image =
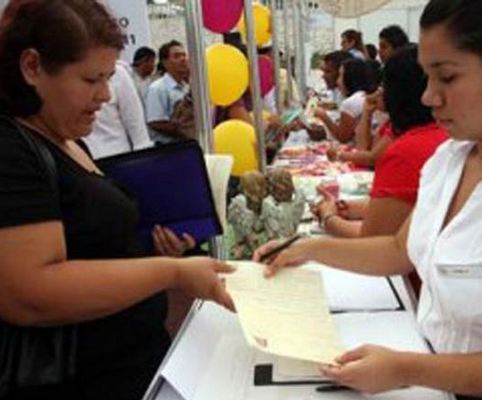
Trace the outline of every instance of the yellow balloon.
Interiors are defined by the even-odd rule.
[[[269,8],[257,2],[253,2],[253,11],[255,31],[256,44],[259,48],[269,43],[271,39],[271,12]],[[246,32],[245,19],[244,13],[240,20],[238,24],[238,28],[245,42],[247,36]]]
[[[218,125],[214,130],[214,149],[215,153],[226,154],[231,154],[234,158],[234,162],[232,171],[232,175],[240,177],[245,172],[258,169],[258,162],[256,150],[256,139],[255,130],[253,126],[241,120],[231,119]]]
[[[240,99],[249,86],[249,68],[247,59],[241,51],[232,46],[224,44],[213,44],[206,51],[206,58],[209,87],[211,100],[213,104],[221,106],[226,106],[231,104]]]

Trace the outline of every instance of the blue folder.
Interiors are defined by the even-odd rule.
[[[152,228],[157,224],[168,227],[177,234],[188,233],[199,243],[222,233],[222,228],[215,207],[203,154],[196,140],[179,143],[168,144],[130,153],[105,158],[97,161],[99,166],[106,176],[112,179],[136,198],[140,209],[139,234],[146,250],[152,249]]]

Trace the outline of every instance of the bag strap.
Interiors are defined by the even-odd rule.
[[[56,162],[50,150],[41,138],[34,134],[29,133],[19,122],[12,118],[4,116],[0,116],[0,118],[5,120],[15,127],[19,133],[27,143],[32,151],[35,153],[39,161],[46,167],[49,177],[49,181],[52,189],[57,193],[58,191],[58,174]]]

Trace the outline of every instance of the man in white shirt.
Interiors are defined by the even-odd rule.
[[[147,131],[142,105],[138,96],[133,82],[127,70],[119,63],[117,63],[115,73],[112,77],[109,83],[111,98],[109,102],[104,104],[101,109],[97,114],[96,119],[92,133],[83,139],[87,145],[94,159],[100,158],[132,151],[153,146]]]
[[[325,81],[330,99],[332,101],[339,107],[343,99],[343,96],[340,91],[337,84],[339,73],[340,67],[343,62],[344,61],[353,57],[349,52],[341,50],[337,51],[334,51],[325,55],[324,55],[322,64],[321,69],[323,73],[323,78]]]
[[[145,103],[145,98],[148,89],[153,80],[153,74],[155,67],[156,54],[154,50],[148,47],[141,47],[136,50],[133,58],[131,75],[140,98],[144,106]]]
[[[178,140],[183,136],[178,135],[177,123],[171,120],[175,104],[182,99],[189,92],[189,69],[186,51],[179,42],[174,40],[161,46],[159,53],[159,68],[165,73],[162,77],[151,84],[147,92],[146,99],[146,120],[150,129],[151,138],[155,141],[161,143],[167,143]]]

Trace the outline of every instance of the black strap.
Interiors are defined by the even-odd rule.
[[[34,134],[29,133],[22,124],[21,124],[14,119],[6,116],[0,116],[0,118],[5,120],[15,127],[19,133],[28,144],[31,149],[36,155],[41,164],[43,164],[47,169],[51,187],[57,194],[58,190],[58,173],[55,160],[47,146],[41,138]]]

